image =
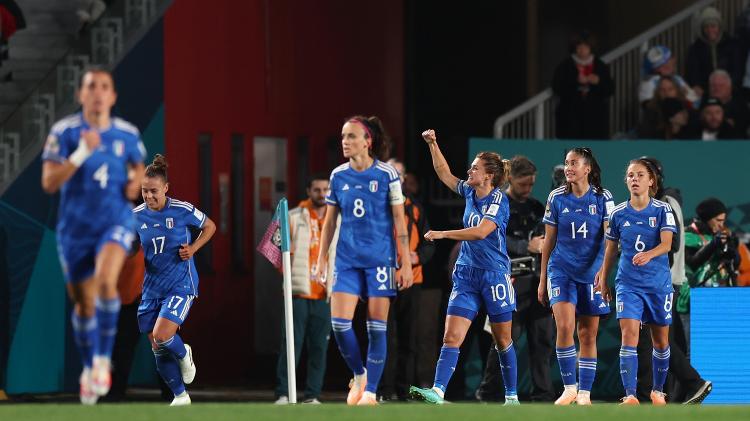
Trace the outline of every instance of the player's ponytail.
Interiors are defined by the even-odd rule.
[[[168,181],[168,175],[167,171],[168,167],[168,163],[165,156],[160,154],[156,154],[152,163],[146,167],[145,176],[153,178],[158,177],[162,178],[165,183],[169,182]]]
[[[354,122],[359,124],[365,129],[365,139],[371,139],[371,143],[368,152],[371,157],[384,161],[390,156],[390,152],[391,146],[390,141],[390,137],[386,131],[382,122],[377,116],[366,117],[361,115],[357,115],[347,119],[346,122]]]
[[[492,175],[492,181],[491,183],[493,187],[499,187],[505,184],[510,174],[512,165],[511,161],[504,159],[498,154],[494,152],[489,152],[488,151],[477,153],[476,158],[483,160],[485,172]]]

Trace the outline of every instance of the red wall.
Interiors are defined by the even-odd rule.
[[[230,173],[230,135],[241,132],[246,138],[247,185],[252,186],[252,140],[256,135],[288,138],[288,170],[289,192],[297,192],[295,140],[303,135],[310,139],[312,171],[329,171],[325,139],[339,132],[343,119],[352,114],[379,115],[398,143],[404,132],[403,12],[401,2],[391,0],[382,2],[259,0],[209,2],[196,0],[179,0],[170,8],[164,19],[165,107],[166,153],[170,160],[171,190],[174,197],[198,203],[198,133],[208,132],[213,135],[213,193],[217,198],[219,173]],[[253,315],[252,276],[234,274],[230,265],[230,236],[217,233],[213,240],[215,275],[201,275],[200,297],[183,332],[187,341],[195,344],[204,382],[244,381],[254,371],[252,319]],[[258,257],[252,243],[252,187],[246,193],[248,253],[247,261],[254,262]],[[210,214],[218,215],[218,201],[214,200]],[[240,365],[229,371],[225,370],[228,361]]]

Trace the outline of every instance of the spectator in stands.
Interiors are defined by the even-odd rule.
[[[512,338],[517,344],[525,330],[527,335],[532,386],[531,401],[553,401],[555,397],[550,372],[550,360],[554,348],[553,337],[554,327],[550,309],[540,304],[537,299],[537,290],[540,282],[538,264],[526,266],[535,270],[513,276],[513,284],[516,294],[517,309],[513,316]],[[509,201],[510,214],[506,230],[506,245],[509,256],[513,259],[527,257],[533,257],[537,263],[541,261],[541,248],[544,241],[544,227],[541,223],[546,207],[530,195],[535,184],[537,170],[533,162],[523,156],[515,156],[512,160],[508,187],[505,191]],[[503,395],[503,382],[497,352],[491,348],[486,361],[484,377],[476,396],[483,401],[499,401]]]
[[[727,71],[736,85],[740,84],[743,65],[740,55],[740,47],[737,41],[723,31],[721,14],[713,7],[706,7],[698,17],[699,36],[691,45],[688,50],[686,62],[686,79],[695,92],[702,96],[708,89],[709,76],[715,69],[723,69]]]
[[[692,110],[692,103],[687,100],[684,91],[680,89],[674,77],[665,75],[658,80],[654,96],[645,103],[640,124],[637,129],[637,135],[639,139],[674,139],[683,137],[686,129],[691,124],[696,124],[697,116]]]
[[[588,31],[584,31],[572,38],[571,45],[571,55],[560,63],[554,73],[552,88],[559,101],[556,111],[556,134],[559,139],[609,139],[608,114],[608,100],[613,92],[613,82],[610,76],[608,68],[594,53],[596,45],[593,37]]]
[[[742,137],[737,130],[727,122],[722,104],[717,98],[710,97],[702,102],[700,114],[700,121],[697,127],[690,127],[685,134],[680,137],[687,139],[698,139],[706,141],[711,141],[723,139],[738,139]]]
[[[26,27],[25,19],[23,13],[14,0],[0,0],[0,65],[9,58],[8,42],[10,37],[17,31]],[[12,80],[12,72],[7,72],[0,76],[0,82],[7,82]]]
[[[329,180],[325,174],[311,176],[306,192],[309,197],[289,212],[289,220],[292,258],[291,269],[293,300],[293,311],[295,366],[298,364],[304,343],[307,348],[307,380],[303,399],[303,403],[318,404],[326,369],[327,351],[331,328],[331,320],[330,307],[327,300],[329,293],[326,288],[313,279],[313,275],[318,273],[316,266],[320,252],[320,239],[326,212],[325,198],[329,190]],[[286,336],[285,329],[282,329],[282,338],[277,370],[276,404],[289,404],[288,395],[287,359],[285,346]],[[332,279],[338,230],[335,231],[329,250],[328,279]]]
[[[380,386],[379,394],[382,400],[390,400],[397,399],[405,402],[408,398],[409,386],[414,383],[416,362],[418,306],[423,276],[423,265],[431,259],[434,253],[436,243],[425,240],[424,236],[430,229],[423,207],[404,187],[403,192],[405,200],[404,204],[405,218],[409,240],[409,254],[412,265],[413,283],[412,287],[398,292],[389,312],[387,329],[388,337],[386,364]],[[405,179],[406,171],[403,163],[395,159],[387,161],[399,172],[402,184],[406,185]],[[411,192],[417,192],[419,187],[413,185],[407,190]]]
[[[695,107],[699,106],[700,99],[700,95],[693,91],[688,84],[681,76],[676,74],[676,68],[675,59],[670,49],[661,45],[650,47],[644,58],[643,69],[644,78],[639,87],[639,91],[638,95],[640,104],[644,104],[653,98],[660,80],[666,77],[671,78],[677,85],[679,90],[690,103]]]
[[[686,337],[683,324],[674,304],[671,309],[672,321],[669,338],[671,354],[669,369],[670,376],[667,383],[670,385],[668,395],[670,402],[683,402],[689,404],[699,404],[712,391],[712,383],[701,378],[699,374],[692,366],[686,355],[687,351]],[[676,302],[679,298],[682,287],[686,279],[685,270],[685,239],[684,220],[681,208],[681,192],[677,189],[664,186],[664,170],[662,164],[657,159],[650,157],[641,157],[651,164],[657,178],[659,187],[655,196],[659,200],[666,202],[671,206],[678,230],[677,234],[673,236],[672,247],[670,254],[670,269],[674,293],[672,303]],[[639,399],[647,399],[652,388],[652,378],[649,374],[652,370],[652,346],[650,338],[650,328],[646,325],[641,331],[638,344],[638,391]]]
[[[709,89],[708,96],[716,98],[721,102],[727,123],[732,126],[740,137],[747,138],[747,131],[750,124],[750,111],[746,102],[738,97],[740,92],[735,93],[732,87],[732,80],[729,74],[723,69],[717,69],[709,76]]]

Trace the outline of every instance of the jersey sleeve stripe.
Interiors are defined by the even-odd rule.
[[[68,129],[82,125],[82,121],[79,114],[74,114],[66,117],[60,120],[53,125],[50,131],[52,133],[59,136],[63,132]]]
[[[399,178],[398,173],[393,167],[385,163],[379,162],[376,166],[376,168],[387,173],[389,177],[390,180],[398,179]]]
[[[335,168],[334,169],[331,173],[330,178],[330,180],[333,180],[333,176],[337,173],[345,170],[349,167],[349,163],[344,163]]]
[[[605,189],[603,190],[603,194],[605,198],[605,199],[610,200],[613,198],[612,193]]]
[[[548,203],[551,203],[554,197],[559,195],[564,194],[566,188],[564,187],[566,186],[561,186],[556,189],[551,191],[548,197]]]
[[[188,212],[192,212],[194,210],[190,207],[179,204],[172,203],[170,206],[171,207],[177,207],[182,208],[188,211]]]
[[[120,118],[116,117],[113,120],[114,126],[120,130],[133,134],[135,136],[140,137],[140,131],[136,126],[129,122]]]
[[[133,212],[139,212],[145,209],[145,203],[142,204],[136,207],[131,211]]]

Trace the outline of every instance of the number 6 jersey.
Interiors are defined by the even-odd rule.
[[[182,244],[192,244],[194,240],[191,235],[189,227],[194,227],[202,229],[207,219],[206,215],[189,203],[167,197],[165,207],[158,211],[148,208],[145,203],[140,205],[133,209],[136,220],[136,232],[140,239],[140,243],[143,248],[146,266],[146,270],[143,288],[143,300],[164,298],[170,295],[198,295],[198,274],[192,257],[187,260],[182,260],[179,253]]]
[[[608,240],[619,241],[622,249],[616,277],[618,291],[623,290],[652,293],[667,293],[672,291],[671,278],[668,254],[663,254],[653,259],[643,266],[637,266],[633,264],[632,259],[637,253],[651,250],[661,243],[660,235],[661,231],[670,231],[676,233],[675,219],[669,204],[652,198],[647,207],[639,211],[633,209],[628,200],[616,206],[610,214],[610,222],[609,227],[605,235]]]
[[[404,203],[398,172],[389,164],[374,159],[372,166],[361,172],[353,170],[349,163],[342,164],[332,171],[330,179],[330,190],[326,200],[327,205],[337,206],[340,210],[341,220],[337,247],[335,268],[338,272],[355,268],[396,267],[396,250],[394,238],[393,216],[391,206]]]

